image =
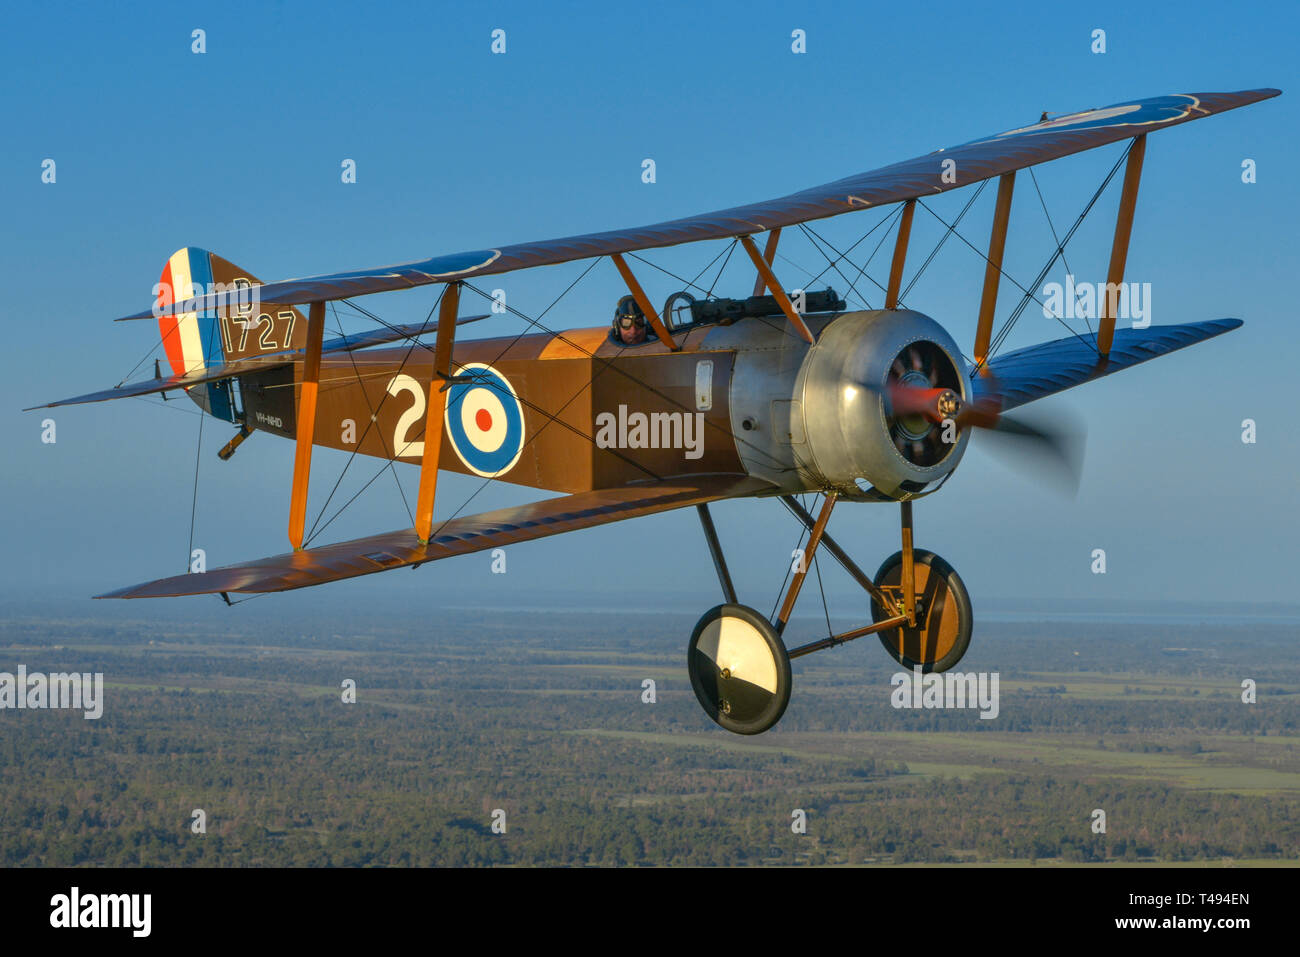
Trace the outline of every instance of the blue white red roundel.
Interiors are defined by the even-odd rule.
[[[473,376],[473,381],[456,383],[450,387],[445,414],[445,426],[454,451],[467,468],[476,474],[485,477],[499,476],[509,471],[518,462],[524,443],[524,419],[522,406],[513,388],[504,376],[487,364],[469,363],[456,370],[456,376]]]

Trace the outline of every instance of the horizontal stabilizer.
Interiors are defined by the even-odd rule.
[[[91,403],[116,399],[142,396],[192,387],[198,385],[262,371],[293,363],[292,357],[286,354],[272,356],[253,357],[183,375],[175,375],[141,381],[75,397],[60,400],[22,410],[26,412],[36,409]]]
[[[976,375],[973,382],[975,397],[999,399],[1004,411],[1074,387],[1236,329],[1242,325],[1241,319],[1226,318],[1196,323],[1116,330],[1108,360],[1101,360],[1091,337],[1071,337],[1027,347],[994,359],[987,364],[988,375]]]
[[[291,364],[303,354],[303,349],[264,354],[247,358],[183,375],[178,375],[141,381],[29,408],[22,411],[97,402],[130,397],[136,397],[188,388],[205,383],[257,373]],[[437,321],[376,328],[327,340],[322,345],[322,354],[354,351],[436,332]],[[457,318],[457,326],[489,318],[484,314]]]
[[[311,586],[498,547],[721,499],[755,494],[773,488],[767,481],[740,475],[704,475],[574,494],[450,520],[434,528],[430,543],[421,546],[412,528],[289,553],[241,565],[164,579],[96,596],[102,598],[155,598],[206,594],[275,592]]]

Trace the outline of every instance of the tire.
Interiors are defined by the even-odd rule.
[[[881,643],[894,659],[909,670],[918,668],[925,673],[946,671],[956,666],[969,648],[973,623],[973,613],[969,595],[961,579],[951,565],[932,552],[914,549],[915,588],[918,596],[918,627],[901,626],[878,633]],[[887,558],[875,576],[874,583],[879,587],[901,586],[902,551]],[[873,598],[872,605],[873,620],[878,622],[891,617]]]
[[[697,622],[688,647],[688,670],[696,696],[706,713],[723,728],[734,733],[749,735],[763,733],[779,721],[788,705],[792,683],[790,660],[781,639],[769,621],[752,607],[725,603],[710,610]]]

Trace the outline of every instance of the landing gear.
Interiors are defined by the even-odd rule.
[[[955,667],[969,647],[972,630],[972,613],[970,600],[962,580],[946,561],[929,551],[915,550],[914,557],[915,625],[905,623],[880,632],[879,637],[886,651],[907,670],[918,669],[924,672],[943,672]],[[902,596],[903,554],[900,550],[883,562],[874,580],[879,589],[901,601]],[[874,621],[879,622],[892,617],[891,612],[873,599],[871,608]]]
[[[801,561],[780,604],[776,621],[770,622],[754,609],[739,603],[707,505],[696,506],[726,602],[708,611],[695,626],[688,649],[688,670],[695,693],[706,713],[723,728],[742,735],[765,732],[779,721],[788,705],[792,683],[790,660],[877,632],[885,648],[902,666],[940,673],[957,665],[970,645],[973,619],[970,600],[962,581],[950,565],[932,552],[912,549],[912,502],[900,503],[902,549],[884,562],[874,579],[868,578],[825,530],[838,495],[829,492],[816,519],[791,495],[782,499],[810,533]],[[781,638],[816,552],[821,545],[871,597],[872,624],[827,637],[787,650]]]

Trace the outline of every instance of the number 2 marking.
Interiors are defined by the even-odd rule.
[[[403,374],[393,378],[388,385],[387,390],[388,394],[395,396],[403,392],[409,392],[415,401],[399,418],[394,431],[393,444],[395,457],[423,457],[425,443],[407,438],[413,426],[423,418],[426,408],[426,399],[423,389],[413,377]]]

